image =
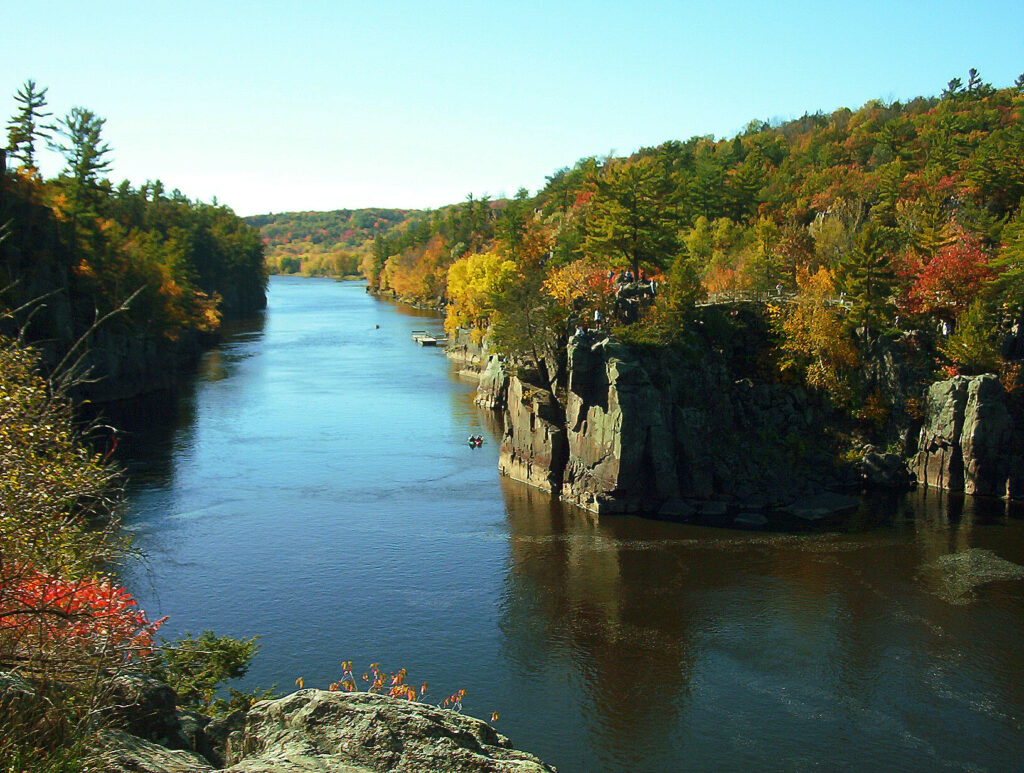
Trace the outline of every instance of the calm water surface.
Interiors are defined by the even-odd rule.
[[[435,702],[457,688],[467,688],[466,712],[484,718],[499,710],[498,729],[564,771],[789,770],[1011,770],[1024,766],[1024,581],[992,582],[960,597],[950,593],[949,576],[930,566],[946,554],[978,547],[1024,565],[1024,524],[997,503],[952,503],[919,494],[876,510],[839,533],[781,535],[668,524],[629,518],[596,519],[496,475],[498,425],[491,414],[472,406],[474,386],[438,351],[413,345],[412,329],[440,329],[438,318],[367,297],[361,284],[275,277],[265,317],[240,326],[202,361],[196,380],[169,409],[165,399],[137,403],[126,459],[133,476],[128,527],[149,559],[127,571],[150,616],[171,615],[163,631],[169,637],[205,629],[240,637],[260,634],[262,646],[244,686],[326,686],[340,676],[340,661],[408,668],[413,682],[429,681]],[[464,438],[479,433],[488,440],[480,450],[468,449]]]

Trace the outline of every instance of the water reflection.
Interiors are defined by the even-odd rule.
[[[503,480],[511,553],[501,623],[507,655],[523,669],[545,656],[566,655],[579,672],[594,748],[575,751],[569,762],[572,770],[671,770],[684,758],[698,770],[750,754],[760,767],[769,759],[816,762],[835,757],[842,767],[882,767],[919,758],[922,743],[936,762],[979,759],[1008,762],[999,752],[961,749],[939,729],[947,719],[980,730],[1002,717],[1021,727],[1021,681],[1015,664],[1024,651],[1019,636],[1024,608],[1020,584],[988,588],[985,595],[1014,610],[1010,628],[992,636],[1013,638],[1009,656],[993,659],[987,635],[971,631],[971,622],[986,627],[993,622],[991,608],[954,608],[922,579],[922,568],[938,557],[1002,540],[1000,535],[977,528],[978,522],[1010,529],[1019,545],[1020,531],[1000,513],[1003,503],[965,502],[922,491],[865,517],[886,526],[865,532],[841,532],[808,536],[756,534],[621,518],[601,520],[512,481]]]

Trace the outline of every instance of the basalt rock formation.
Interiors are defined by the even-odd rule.
[[[226,769],[232,773],[267,773],[285,770],[299,773],[329,770],[369,773],[388,771],[399,773],[553,773],[555,769],[529,754],[514,749],[508,739],[480,720],[420,703],[364,693],[346,693],[317,690],[303,690],[278,700],[259,702],[248,712],[245,728],[237,747],[232,743],[230,753],[237,756]]]
[[[668,351],[641,355],[612,339],[581,336],[570,341],[564,405],[540,387],[513,377],[509,383],[500,469],[504,474],[561,495],[562,499],[598,513],[643,513],[675,518],[693,512],[753,511],[794,507],[802,512],[801,501],[853,481],[832,466],[822,421],[800,390],[734,378],[722,363],[688,362]]]
[[[500,358],[495,355],[488,357],[481,375],[474,402],[478,405],[493,410],[502,410],[506,407],[509,382],[509,376]]]
[[[1021,442],[1020,431],[1007,407],[1003,388],[994,374],[973,377],[958,376],[932,385],[927,392],[927,422],[921,430],[917,453],[911,466],[920,484],[955,492],[1000,497],[1024,497],[1024,450]]]
[[[499,454],[499,470],[502,474],[553,493],[560,491],[567,454],[566,431],[561,407],[550,392],[517,376],[511,376],[506,390],[505,429]]]
[[[906,490],[917,482],[959,493],[1024,499],[1024,422],[994,375],[956,378],[931,385],[921,414],[891,413],[889,431],[900,440],[901,454],[864,445],[853,459],[828,428],[852,421],[824,399],[810,397],[800,386],[759,382],[744,374],[744,365],[757,359],[757,330],[723,351],[720,336],[683,350],[629,347],[602,334],[580,333],[568,342],[566,364],[551,393],[545,380],[523,372],[510,377],[498,357],[489,358],[478,389],[477,404],[503,411],[504,430],[499,471],[597,513],[639,513],[672,519],[692,515],[741,517],[764,511],[811,521],[852,508],[858,501],[838,492],[855,493],[862,489]],[[864,341],[863,393],[905,398],[919,395],[927,369],[921,370],[921,345],[912,333],[897,341]]]

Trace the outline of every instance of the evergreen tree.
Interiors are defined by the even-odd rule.
[[[676,237],[677,222],[672,199],[673,189],[662,165],[649,158],[643,158],[631,163],[621,163],[609,167],[603,175],[595,180],[595,194],[591,202],[592,208],[587,222],[584,250],[589,256],[604,257],[613,263],[625,260],[636,274],[643,264],[659,268],[668,266],[678,248]]]
[[[90,198],[88,193],[95,188],[101,173],[110,171],[112,162],[107,156],[111,151],[111,146],[102,140],[101,135],[106,119],[100,118],[91,111],[84,108],[72,108],[70,113],[57,121],[57,135],[63,139],[53,143],[53,148],[61,153],[68,163],[63,174],[70,183],[72,199],[77,215]]]
[[[1003,228],[1001,248],[996,259],[990,263],[996,274],[990,281],[989,285],[998,300],[1009,307],[1015,314],[1020,308],[1024,308],[1024,207],[1022,207],[1011,221]]]
[[[855,238],[854,249],[840,261],[840,270],[846,295],[853,305],[849,320],[855,324],[877,331],[886,319],[895,280],[895,274],[892,264],[887,229],[869,221]]]
[[[37,91],[35,82],[29,78],[14,97],[19,106],[7,124],[8,136],[8,149],[12,157],[21,160],[24,166],[35,169],[35,153],[37,140],[47,140],[53,127],[39,123],[53,113],[42,111],[46,104],[47,88]]]
[[[108,157],[110,146],[102,140],[102,129],[106,120],[97,116],[90,110],[76,106],[63,118],[58,120],[56,128],[60,140],[53,143],[53,148],[64,155],[67,165],[63,173],[63,179],[69,195],[71,220],[75,227],[93,216],[98,202],[97,189],[100,175],[110,169],[112,163]]]
[[[939,344],[939,350],[956,365],[960,372],[969,375],[998,371],[999,357],[994,341],[994,322],[981,299],[973,302],[964,314],[958,319],[956,329],[946,340]]]

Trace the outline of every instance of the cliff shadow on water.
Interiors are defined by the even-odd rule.
[[[172,474],[176,450],[192,445],[190,437],[196,430],[196,395],[199,382],[213,382],[229,378],[238,362],[245,357],[245,345],[263,336],[267,315],[260,313],[249,317],[226,321],[223,328],[223,344],[209,349],[176,374],[172,387],[142,393],[130,398],[99,403],[87,403],[82,406],[84,417],[105,426],[98,439],[108,449],[116,445],[112,456],[126,465],[130,485],[146,486],[161,485],[167,482]]]

